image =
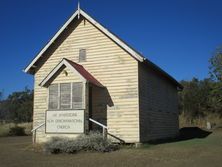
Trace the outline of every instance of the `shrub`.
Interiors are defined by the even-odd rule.
[[[119,148],[119,146],[112,143],[110,139],[103,139],[103,136],[98,132],[91,132],[87,135],[83,134],[74,139],[66,138],[62,138],[54,137],[48,142],[44,145],[44,150],[45,152],[54,153],[75,153],[79,151],[89,151],[108,152],[113,151]]]
[[[24,127],[14,126],[16,127],[11,127],[9,130],[9,136],[25,136],[26,135],[25,132],[25,128]]]

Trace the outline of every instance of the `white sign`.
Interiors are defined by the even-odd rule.
[[[46,133],[83,133],[84,131],[84,110],[68,110],[64,111],[46,111]]]

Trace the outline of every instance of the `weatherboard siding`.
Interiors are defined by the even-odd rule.
[[[139,90],[140,120],[140,141],[145,142],[149,140],[154,140],[158,139],[163,138],[173,137],[178,134],[178,127],[179,129],[178,120],[178,106],[177,91],[176,87],[162,76],[161,75],[142,64],[139,64]]]
[[[47,88],[41,87],[39,85],[40,83],[47,75],[63,58],[67,58],[84,66],[85,69],[89,72],[101,83],[107,88],[106,96],[111,98],[105,101],[102,101],[104,94],[98,93],[97,87],[93,89],[93,94],[94,98],[93,107],[95,118],[101,118],[102,112],[106,112],[107,120],[106,118],[106,123],[109,128],[109,132],[127,142],[139,142],[139,116],[138,83],[138,62],[110,39],[86,20],[80,20],[78,24],[71,23],[66,30],[56,42],[46,53],[50,57],[46,60],[42,60],[41,66],[35,74],[34,106],[34,127],[44,122],[45,122],[45,111],[48,109],[47,104],[48,92]],[[68,71],[68,77],[61,73],[52,83],[57,83],[72,82],[79,79],[73,75],[69,75],[70,71]],[[45,142],[48,138],[58,135],[45,134],[45,128],[44,126],[37,131],[37,142]],[[86,49],[86,62],[78,62],[79,49]],[[67,134],[61,136],[74,137],[77,135]]]

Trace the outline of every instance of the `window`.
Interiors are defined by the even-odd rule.
[[[60,84],[60,108],[63,109],[70,109],[71,107],[71,84],[69,83],[62,83],[64,84]]]
[[[75,83],[69,83],[53,84],[49,86],[49,101],[48,108],[49,110],[60,109],[64,110],[65,109],[81,109],[84,107],[83,104],[83,85],[81,82],[77,82]]]
[[[59,98],[58,94],[59,96],[58,91],[58,84],[54,84],[50,86],[49,89],[49,109],[58,109],[58,96]]]
[[[82,103],[83,99],[82,92],[82,83],[75,83],[74,85],[73,83],[72,96],[73,96],[72,99],[72,106],[73,104],[72,108],[78,108],[76,109],[81,108],[82,108],[83,104]]]
[[[86,60],[86,49],[80,49],[79,52],[79,62],[85,62]]]

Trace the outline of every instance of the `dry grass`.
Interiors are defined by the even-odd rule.
[[[207,124],[207,122],[209,122],[214,126],[222,126],[222,118],[221,118],[216,114],[211,114],[207,116],[204,118],[197,118],[192,120],[192,121],[188,119],[182,114],[179,117],[179,121],[181,129],[183,127],[191,127],[196,126],[202,128],[206,128]]]
[[[0,124],[0,137],[7,136],[8,136],[9,131],[11,127],[15,127],[15,124],[13,123],[9,123],[5,124]],[[25,132],[27,135],[31,135],[32,123],[22,123],[18,124],[19,127],[23,127],[25,128]]]
[[[216,167],[220,167],[222,163],[221,154],[222,156],[222,129],[218,129],[211,134],[205,138],[201,139],[195,139],[169,143],[156,145],[152,145],[148,147],[145,146],[140,149],[130,148],[124,148],[118,151],[113,152],[109,153],[89,153],[85,152],[72,155],[63,154],[55,155],[51,155],[45,154],[38,152],[33,152],[31,144],[31,137],[4,137],[0,138],[0,155],[1,167],[11,167],[9,166],[18,167],[30,167],[28,166],[37,167],[42,167],[40,166],[49,167],[67,167],[76,167],[81,166],[88,167],[99,167],[97,166],[112,167],[116,166],[119,167],[123,166],[136,167],[153,167],[151,166],[160,167],[174,167],[179,166],[184,167],[188,166],[205,167],[211,166]]]

